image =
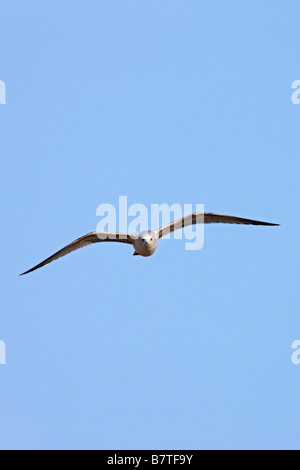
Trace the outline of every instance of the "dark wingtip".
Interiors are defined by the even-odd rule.
[[[257,225],[272,226],[279,226],[281,225],[276,223],[262,222],[258,222],[253,225]]]
[[[35,267],[23,273],[19,274],[19,276],[23,276],[28,274],[36,270],[37,269],[39,268],[37,267]]]
[[[26,272],[19,274],[19,277],[23,276],[29,273],[31,271],[27,271],[29,272]]]

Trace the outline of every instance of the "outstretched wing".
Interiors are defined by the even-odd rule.
[[[133,244],[134,239],[131,235],[127,234],[108,232],[92,232],[74,241],[42,262],[29,270],[21,274],[21,276],[27,274],[48,264],[74,251],[94,243],[107,241],[114,242],[118,242],[122,243]]]
[[[215,223],[236,224],[251,225],[274,226],[278,226],[278,224],[264,222],[248,219],[231,216],[224,215],[211,213],[194,213],[189,215],[175,221],[169,224],[164,227],[159,229],[159,239],[175,231],[187,226],[198,224],[210,224]]]

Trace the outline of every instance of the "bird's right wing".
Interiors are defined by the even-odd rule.
[[[106,232],[92,232],[74,241],[45,260],[39,264],[27,271],[20,275],[25,275],[50,263],[74,251],[94,243],[103,242],[118,242],[122,243],[133,244],[135,238],[131,235],[122,233]]]

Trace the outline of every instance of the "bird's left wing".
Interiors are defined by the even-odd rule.
[[[235,224],[252,225],[273,226],[277,226],[278,224],[263,222],[254,220],[231,216],[219,214],[211,213],[194,213],[189,215],[175,221],[169,224],[164,227],[159,229],[159,239],[175,231],[187,226],[198,224],[209,224],[216,223]]]

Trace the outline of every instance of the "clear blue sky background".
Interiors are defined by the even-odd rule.
[[[291,343],[300,338],[299,297],[299,152],[300,106],[291,104],[292,82],[300,78],[299,43],[299,2],[183,1],[15,1],[1,1],[0,78],[7,84],[7,105],[0,105],[1,199],[1,311],[0,338],[7,344],[7,365],[0,365],[0,448],[198,449],[229,448],[300,448],[299,411],[300,368],[291,363]],[[186,251],[182,240],[163,240],[154,256],[147,259],[132,256],[132,247],[114,244],[92,246],[20,279],[18,275],[77,237],[96,229],[96,207],[102,203],[118,204],[119,195],[128,195],[128,203],[203,203],[206,210],[281,223],[281,228],[218,226],[206,227],[204,249],[198,252]]]

